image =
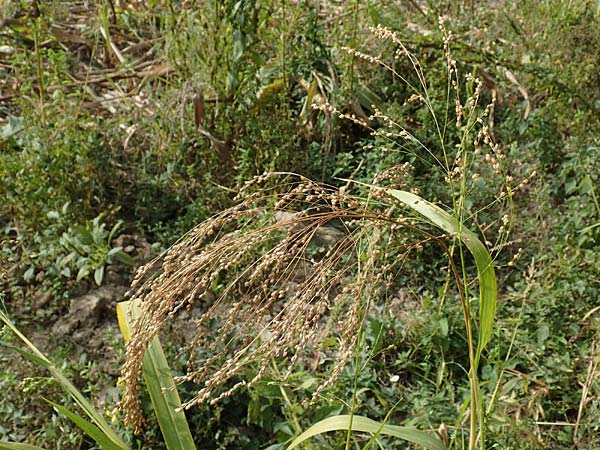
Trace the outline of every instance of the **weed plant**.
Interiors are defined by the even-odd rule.
[[[450,52],[451,34],[439,23],[445,40],[448,81],[446,112],[449,108],[452,95],[456,126],[460,140],[451,154],[446,134],[449,123],[438,119],[420,62],[408,51],[396,34],[380,26],[371,30],[375,36],[396,45],[395,58],[408,58],[419,83],[414,85],[381,59],[350,48],[350,54],[387,68],[413,91],[407,103],[421,102],[433,117],[439,140],[438,149],[430,149],[400,124],[377,109],[367,120],[338,111],[326,102],[318,108],[371,130],[373,135],[399,146],[399,154],[407,153],[445,172],[454,208],[451,215],[410,193],[382,188],[368,190],[368,200],[361,200],[343,191],[327,188],[303,178],[272,203],[281,187],[269,188],[267,182],[274,174],[266,174],[249,183],[246,190],[258,183],[259,189],[242,198],[240,204],[197,226],[162,256],[138,271],[131,294],[134,300],[143,300],[144,318],[135,324],[124,370],[126,422],[137,428],[141,422],[138,378],[145,347],[172,314],[191,305],[212,288],[217,290],[217,298],[206,307],[196,324],[197,334],[183,350],[188,356],[187,374],[179,380],[204,386],[183,407],[188,408],[207,401],[215,403],[243,387],[254,387],[270,369],[271,361],[286,360],[288,375],[297,363],[307,357],[305,351],[320,351],[330,331],[340,336],[335,350],[336,367],[314,392],[315,399],[323,389],[337,381],[356,350],[370,307],[394,288],[394,278],[412,251],[431,241],[439,242],[449,260],[448,277],[454,279],[462,304],[468,349],[470,396],[458,418],[453,440],[461,439],[460,422],[469,416],[468,447],[485,446],[485,411],[478,373],[483,351],[492,335],[496,290],[491,258],[476,237],[462,224],[469,219],[464,204],[480,175],[471,171],[475,161],[488,164],[501,183],[497,202],[503,203],[528,181],[513,186],[502,170],[503,155],[490,136],[486,122],[492,108],[478,108],[481,84],[473,75],[467,77],[467,101],[461,101],[462,83]],[[450,249],[444,242],[386,204],[386,195],[404,202],[455,238]],[[478,321],[473,321],[475,304],[470,293],[464,243],[476,258],[481,290]],[[407,163],[380,173],[373,182],[404,186],[412,164]],[[326,225],[335,224],[338,236],[322,253],[311,250]],[[259,364],[254,378],[222,389],[227,381],[238,376],[250,364]],[[501,248],[510,219],[504,217],[496,244]],[[278,211],[282,218],[275,224],[257,225]],[[476,347],[472,327],[477,323],[479,334]],[[367,121],[381,121],[382,127],[372,128]],[[402,227],[409,231],[405,237],[398,236]],[[461,260],[457,268],[454,262],[455,253]],[[449,294],[449,282],[441,298]],[[349,408],[354,412],[354,399]]]

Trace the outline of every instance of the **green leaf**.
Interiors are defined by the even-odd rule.
[[[467,247],[475,259],[478,273],[480,292],[479,325],[479,336],[475,361],[477,365],[482,352],[491,338],[493,331],[493,323],[496,309],[497,295],[497,287],[492,258],[485,247],[474,233],[465,227],[455,218],[439,207],[414,194],[405,191],[395,190],[385,190],[393,196],[404,203],[410,208],[427,218],[432,223],[446,232],[458,236]]]
[[[384,111],[385,106],[383,100],[374,92],[364,84],[360,83],[356,87],[355,94],[360,105],[365,108],[372,110],[373,106],[377,107],[379,110]]]
[[[317,91],[318,83],[318,78],[314,77],[310,85],[301,111],[299,116],[300,120],[305,120],[307,116],[310,112],[312,107],[312,103],[314,96]]]
[[[5,441],[0,441],[0,450],[45,450],[41,447],[39,447],[27,444],[9,442]]]
[[[123,251],[119,251],[114,255],[116,259],[122,263],[127,265],[134,266],[135,264],[135,260],[129,255]]]
[[[94,271],[94,279],[97,285],[100,286],[102,283],[104,275],[104,266],[101,266]]]
[[[24,117],[18,117],[8,114],[8,121],[2,126],[0,126],[0,141],[4,141],[13,136],[24,129]]]
[[[183,410],[178,392],[159,340],[155,337],[147,349],[143,359],[143,375],[166,445],[169,450],[189,450],[196,448]],[[138,302],[128,302],[117,303],[117,315],[120,329],[126,342],[131,339],[131,321],[139,317],[141,313]]]
[[[104,224],[102,224],[99,228],[95,227],[92,229],[91,234],[93,240],[93,244],[96,246],[101,246],[105,245],[105,235],[106,233],[104,229]]]
[[[44,368],[48,369],[50,365],[48,361],[43,359],[36,355],[13,345],[4,343],[4,345],[9,348],[19,353],[27,359],[33,363],[38,365]]]
[[[123,248],[119,246],[118,247],[114,247],[109,250],[107,254],[107,258],[113,256],[119,252],[122,251]]]
[[[45,400],[50,404],[60,413],[66,416],[99,445],[104,450],[121,450],[121,447],[117,445],[103,432],[99,428],[75,413],[64,407],[46,399]]]
[[[443,317],[439,319],[438,322],[440,329],[441,334],[443,337],[447,337],[448,336],[449,328],[448,321],[446,317]]]
[[[23,279],[27,282],[31,281],[34,278],[35,274],[35,269],[33,266],[28,269],[27,269],[23,275]]]
[[[59,265],[62,267],[66,266],[68,264],[79,255],[75,252],[70,252],[68,255],[61,259]]]
[[[90,271],[87,265],[83,265],[79,270],[76,279],[78,281],[88,276]]]
[[[566,194],[570,194],[573,192],[574,192],[577,187],[577,179],[575,178],[571,178],[565,182],[565,190]]]
[[[74,227],[73,231],[77,237],[84,245],[93,245],[94,243],[94,237],[93,235],[86,227],[82,226],[77,226],[75,227]]]
[[[368,326],[369,336],[372,340],[371,347],[371,355],[374,356],[380,351],[383,345],[384,329],[383,322],[379,320],[373,319],[369,319]]]
[[[125,450],[129,450],[128,446],[104,419],[101,415],[74,385],[65,377],[59,369],[55,367],[47,357],[24,335],[20,331],[9,319],[7,315],[2,311],[0,311],[0,321],[10,329],[31,351],[31,353],[21,349],[17,350],[21,354],[35,363],[47,369],[55,380],[61,385],[67,394],[71,396],[75,404],[77,404],[100,430],[120,449]]]
[[[123,224],[123,222],[122,220],[118,220],[111,230],[109,234],[107,239],[107,243],[110,245],[115,235],[119,230]]]
[[[85,252],[84,246],[81,243],[75,236],[72,236],[64,232],[59,240],[60,244],[68,250],[76,253],[79,255],[83,255]]]
[[[327,418],[315,424],[298,436],[286,449],[291,450],[303,442],[316,435],[333,431],[350,430],[356,432],[365,432],[377,435],[383,434],[399,438],[416,444],[428,450],[448,450],[437,436],[430,432],[421,431],[413,428],[389,425],[383,424],[362,416],[340,415]]]
[[[244,34],[239,30],[235,30],[232,35],[233,39],[232,58],[234,62],[240,61],[244,53],[246,45]]]
[[[587,194],[593,191],[594,189],[593,183],[589,175],[584,176],[584,177],[579,184],[579,190],[580,194]]]

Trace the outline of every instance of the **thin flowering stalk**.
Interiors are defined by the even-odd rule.
[[[395,58],[398,59],[403,56],[407,57],[413,67],[413,71],[417,76],[420,85],[420,89],[415,86],[390,66],[383,65],[402,81],[417,94],[421,97],[431,116],[435,126],[444,157],[444,164],[435,158],[438,163],[448,171],[450,170],[448,155],[445,145],[445,135],[438,121],[429,93],[428,85],[421,65],[419,61],[405,46],[397,34],[379,24],[377,27],[371,27],[371,31],[378,37],[383,40],[389,39],[395,44],[399,46],[399,50],[395,54]]]
[[[399,138],[416,143],[423,152],[413,152],[415,156],[423,160],[430,158],[432,164],[436,164],[445,171],[452,203],[453,216],[457,222],[457,232],[450,250],[452,256],[456,251],[460,259],[460,283],[465,289],[461,294],[469,352],[469,379],[471,395],[469,449],[474,450],[479,442],[483,447],[485,441],[483,408],[477,373],[481,349],[473,346],[472,320],[476,320],[471,309],[471,294],[467,277],[467,254],[463,243],[466,221],[478,218],[476,213],[468,214],[467,200],[480,175],[471,171],[475,164],[491,166],[493,172],[501,178],[504,187],[496,199],[483,208],[488,208],[499,202],[507,202],[512,205],[512,193],[511,180],[502,165],[504,156],[492,134],[494,103],[483,109],[480,105],[482,82],[474,74],[467,74],[464,87],[456,63],[451,54],[452,32],[447,30],[444,20],[440,18],[438,25],[443,38],[447,72],[446,103],[443,122],[439,122],[423,68],[418,60],[405,46],[397,34],[381,26],[370,28],[374,35],[383,40],[391,41],[397,48],[394,54],[394,59],[407,58],[418,81],[418,86],[412,83],[379,56],[374,57],[353,49],[346,49],[362,59],[381,66],[405,83],[408,88],[414,92],[405,103],[421,102],[430,114],[439,142],[441,153],[427,147],[399,124],[375,108],[373,118],[383,122],[382,128],[371,131],[371,135],[395,142]],[[501,248],[506,242],[511,221],[503,218],[497,236],[496,247]],[[447,139],[450,127],[458,131],[459,140],[451,146]],[[451,104],[454,108],[455,119],[450,121]],[[467,92],[466,99],[462,99],[462,91],[465,87]],[[449,286],[450,274],[449,269],[446,286]],[[482,121],[488,117],[488,127]],[[485,155],[480,153],[487,148]]]

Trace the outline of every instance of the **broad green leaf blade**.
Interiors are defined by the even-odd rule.
[[[143,376],[168,450],[186,450],[195,449],[194,442],[184,413],[182,409],[180,398],[169,367],[158,338],[154,338],[146,351],[143,360]],[[137,318],[141,315],[141,311],[136,303],[128,302],[120,302],[117,306],[117,313],[119,326],[126,342],[131,338],[131,320]]]
[[[480,289],[479,328],[479,336],[476,357],[477,362],[481,353],[491,338],[493,331],[493,323],[496,309],[497,293],[496,279],[492,259],[488,251],[478,238],[476,234],[464,227],[452,216],[439,207],[414,194],[405,191],[395,190],[385,190],[412,209],[425,217],[435,225],[448,233],[458,236],[467,247],[473,256],[477,267]]]
[[[45,450],[41,447],[38,447],[33,445],[18,443],[8,442],[4,441],[0,441],[0,450]]]
[[[333,431],[346,430],[350,429],[355,432],[365,432],[373,434],[381,434],[396,437],[416,444],[428,450],[448,450],[442,442],[437,436],[432,433],[418,430],[413,428],[389,425],[382,424],[378,422],[363,416],[339,415],[327,418],[315,424],[298,436],[286,449],[291,450],[308,439],[316,435]]]
[[[104,450],[121,450],[121,448],[117,445],[103,432],[99,428],[68,409],[46,399],[45,400],[50,404],[59,412],[67,417],[99,445]]]
[[[116,252],[114,256],[118,261],[127,265],[133,266],[135,265],[135,261],[131,256],[124,252],[125,251],[119,250],[121,251]]]
[[[4,323],[31,351],[31,353],[21,350],[17,350],[22,354],[33,362],[47,369],[55,380],[59,382],[63,388],[71,397],[74,401],[86,414],[99,429],[119,448],[125,450],[129,450],[128,446],[110,426],[102,416],[74,385],[65,377],[59,369],[54,366],[49,359],[24,335],[20,331],[9,319],[7,315],[2,311],[0,311],[0,322]]]

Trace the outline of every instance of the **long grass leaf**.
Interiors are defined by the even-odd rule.
[[[178,392],[158,338],[154,338],[143,357],[143,375],[166,445],[169,450],[186,450],[195,449],[194,442],[183,410]],[[137,304],[130,302],[122,302],[117,305],[117,314],[120,329],[126,342],[131,338],[131,320],[141,316],[141,311]]]
[[[333,431],[349,430],[356,432],[362,432],[387,435],[402,439],[418,445],[428,450],[448,450],[439,438],[432,433],[418,430],[409,427],[405,427],[382,424],[374,420],[361,416],[339,415],[327,418],[315,424],[298,436],[287,448],[287,450],[292,450],[303,442],[316,435]]]
[[[475,233],[460,224],[457,219],[439,207],[414,194],[405,191],[385,189],[386,191],[412,209],[426,218],[432,223],[446,232],[458,236],[467,247],[473,256],[477,267],[480,290],[479,325],[479,336],[475,361],[478,362],[481,353],[491,338],[493,331],[493,323],[496,309],[497,295],[497,287],[492,258],[487,250]]]
[[[38,447],[33,445],[18,443],[8,442],[4,441],[0,441],[0,450],[45,450],[41,447]]]
[[[60,413],[66,416],[99,445],[104,450],[121,450],[121,448],[108,438],[105,433],[96,426],[68,409],[60,405],[46,399],[46,401],[56,409]]]
[[[31,353],[21,350],[18,351],[33,362],[47,369],[55,380],[58,381],[65,391],[86,414],[99,429],[119,448],[125,450],[129,450],[128,446],[103,418],[102,416],[74,385],[65,377],[59,369],[55,367],[49,359],[12,323],[4,312],[0,310],[0,321],[4,323],[31,351]]]
[[[19,353],[31,362],[44,368],[48,369],[50,365],[47,360],[45,360],[32,353],[13,345],[8,344],[4,344],[4,346]]]

